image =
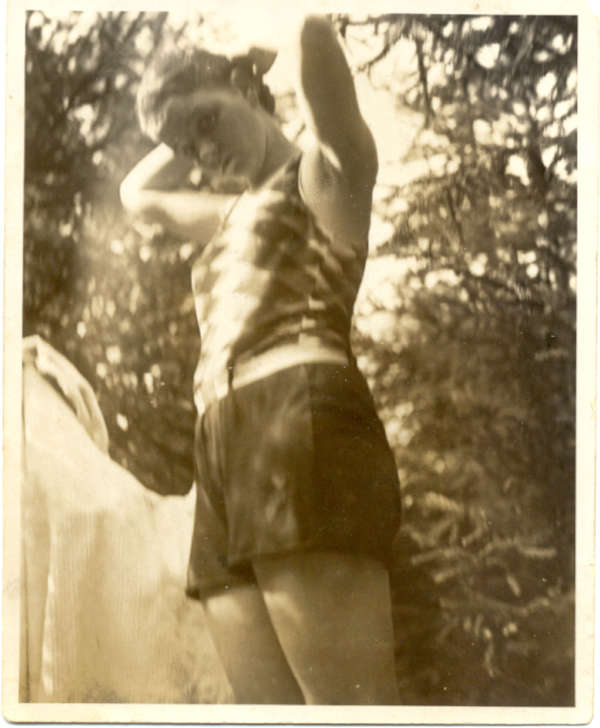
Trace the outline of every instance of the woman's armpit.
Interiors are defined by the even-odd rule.
[[[344,170],[333,165],[318,145],[304,152],[300,165],[298,180],[299,192],[304,202],[313,214],[318,225],[328,236],[334,245],[340,240],[345,244],[362,242],[367,239],[370,219],[373,182],[368,175],[347,175]]]

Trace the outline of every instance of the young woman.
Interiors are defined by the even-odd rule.
[[[197,505],[188,576],[188,595],[202,600],[211,631],[238,703],[391,704],[397,701],[391,611],[387,567],[400,512],[396,467],[366,384],[356,367],[349,343],[352,310],[366,260],[372,191],[378,169],[375,146],[358,106],[351,74],[333,31],[324,17],[307,17],[297,35],[298,100],[313,141],[303,152],[284,136],[273,115],[273,99],[261,80],[275,56],[257,48],[231,59],[201,51],[160,54],[144,75],[137,100],[141,129],[159,144],[130,173],[120,188],[125,208],[197,244],[191,278],[203,346],[193,383],[198,413],[195,444]],[[190,189],[185,183],[194,165],[213,177],[243,179],[247,190],[239,196]]]

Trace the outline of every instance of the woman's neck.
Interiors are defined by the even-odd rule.
[[[297,153],[298,147],[287,139],[280,129],[278,125],[272,117],[268,116],[266,128],[266,140],[264,161],[260,171],[251,185],[254,189],[261,187],[272,175],[292,157]]]

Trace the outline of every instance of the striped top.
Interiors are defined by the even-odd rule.
[[[334,250],[330,240],[320,229],[300,194],[298,176],[300,157],[295,156],[260,190],[245,193],[239,197],[221,227],[192,265],[192,287],[201,338],[201,352],[194,378],[194,392],[232,370],[236,361],[243,361],[276,346],[302,342],[303,336],[348,352],[352,311],[363,274],[367,251],[365,245],[360,249]]]

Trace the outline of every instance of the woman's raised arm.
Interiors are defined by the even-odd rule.
[[[332,165],[352,181],[355,177],[359,177],[363,185],[373,185],[377,172],[377,157],[375,145],[369,129],[361,115],[352,76],[334,30],[326,17],[310,15],[303,20],[298,35],[298,65],[299,77],[297,92],[306,123],[312,132],[322,153]]]
[[[129,213],[146,221],[160,223],[171,233],[183,239],[192,239],[201,244],[208,242],[220,224],[223,214],[231,203],[232,197],[226,194],[216,194],[184,187],[193,166],[192,161],[175,153],[167,144],[159,144],[142,159],[129,173],[120,186],[120,195],[123,206]]]
[[[308,16],[303,21],[298,32],[296,45],[298,76],[296,92],[305,121],[313,137],[313,142],[305,149],[300,169],[300,182],[304,199],[314,213],[322,228],[330,234],[333,244],[341,252],[349,245],[365,245],[368,237],[373,189],[378,170],[377,155],[374,139],[360,112],[352,75],[334,30],[324,16]]]

